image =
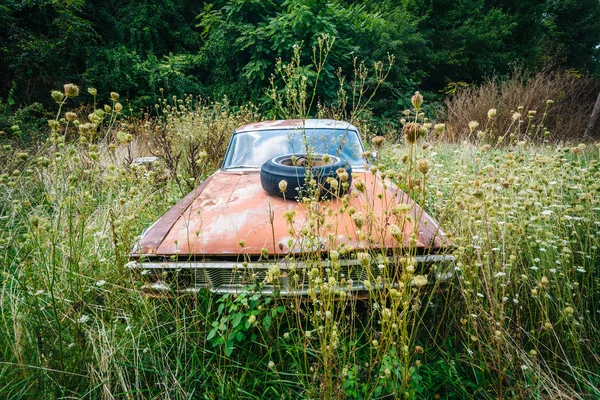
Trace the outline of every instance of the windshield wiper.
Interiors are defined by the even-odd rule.
[[[247,168],[251,168],[253,169],[260,168],[259,166],[251,165],[237,165],[233,166],[230,166],[223,169],[232,169]]]

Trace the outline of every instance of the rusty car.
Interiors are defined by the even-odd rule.
[[[233,133],[221,167],[147,229],[143,233],[131,252],[132,266],[143,274],[146,282],[144,289],[149,292],[197,291],[205,289],[218,293],[234,293],[246,290],[289,295],[310,293],[309,271],[330,271],[335,263],[338,288],[345,293],[367,291],[370,276],[380,273],[380,268],[401,268],[401,263],[394,261],[398,256],[405,257],[409,248],[411,259],[430,281],[447,281],[453,274],[453,257],[449,254],[450,242],[436,221],[395,184],[368,165],[370,152],[366,152],[358,129],[350,123],[324,119],[259,121],[240,127]],[[406,216],[400,223],[394,210],[400,206]],[[310,194],[308,186],[319,188],[326,196]],[[375,250],[373,257],[360,257],[364,250]]]

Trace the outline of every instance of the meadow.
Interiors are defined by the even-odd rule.
[[[371,168],[400,185],[441,223],[456,245],[453,281],[443,290],[426,290],[419,285],[369,290],[368,299],[343,298],[323,289],[305,298],[285,299],[251,293],[219,296],[204,292],[153,299],[141,293],[144,276],[129,269],[128,253],[143,231],[219,165],[230,134],[236,127],[265,117],[256,106],[233,107],[226,100],[214,102],[193,98],[161,98],[152,114],[125,118],[119,94],[90,91],[95,104],[75,110],[69,109],[70,99],[78,95],[79,87],[68,85],[53,94],[58,114],[50,120],[47,138],[36,145],[24,145],[18,138],[18,125],[2,139],[0,182],[0,398],[170,398],[423,398],[587,399],[600,398],[600,143],[555,139],[544,127],[544,119],[553,117],[553,101],[545,98],[538,109],[514,104],[515,110],[490,108],[476,120],[451,125],[429,120],[422,113],[423,99],[413,95],[413,108],[392,124],[374,124],[360,112],[349,116],[362,130],[365,142],[380,155]],[[161,160],[151,165],[134,164],[135,157],[158,154]],[[409,257],[401,280],[415,283]],[[337,109],[322,109],[319,115],[343,117]],[[356,257],[369,263],[377,254],[364,254]],[[322,271],[316,271],[314,281],[321,285]],[[339,254],[332,249],[330,259],[335,263]]]

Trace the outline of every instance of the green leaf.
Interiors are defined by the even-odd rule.
[[[244,314],[240,312],[238,312],[234,317],[232,321],[232,325],[234,329],[235,328],[239,325],[242,320],[242,319],[244,316]]]
[[[212,329],[209,333],[206,338],[208,340],[210,340],[215,337],[216,333],[217,333],[217,329]]]

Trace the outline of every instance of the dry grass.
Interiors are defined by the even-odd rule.
[[[539,123],[548,99],[553,100],[554,104],[550,107],[544,125],[551,132],[547,139],[557,141],[582,138],[600,88],[600,82],[595,80],[566,71],[552,72],[544,72],[531,76],[519,70],[515,70],[513,76],[503,81],[493,77],[480,86],[472,86],[460,89],[445,102],[447,138],[454,141],[466,139],[471,134],[468,125],[470,121],[477,121],[483,124],[488,120],[488,110],[497,108],[496,127],[497,135],[502,136],[511,129],[511,116],[521,105],[526,111],[535,110],[539,113],[535,122]],[[596,128],[595,137],[600,133]]]

